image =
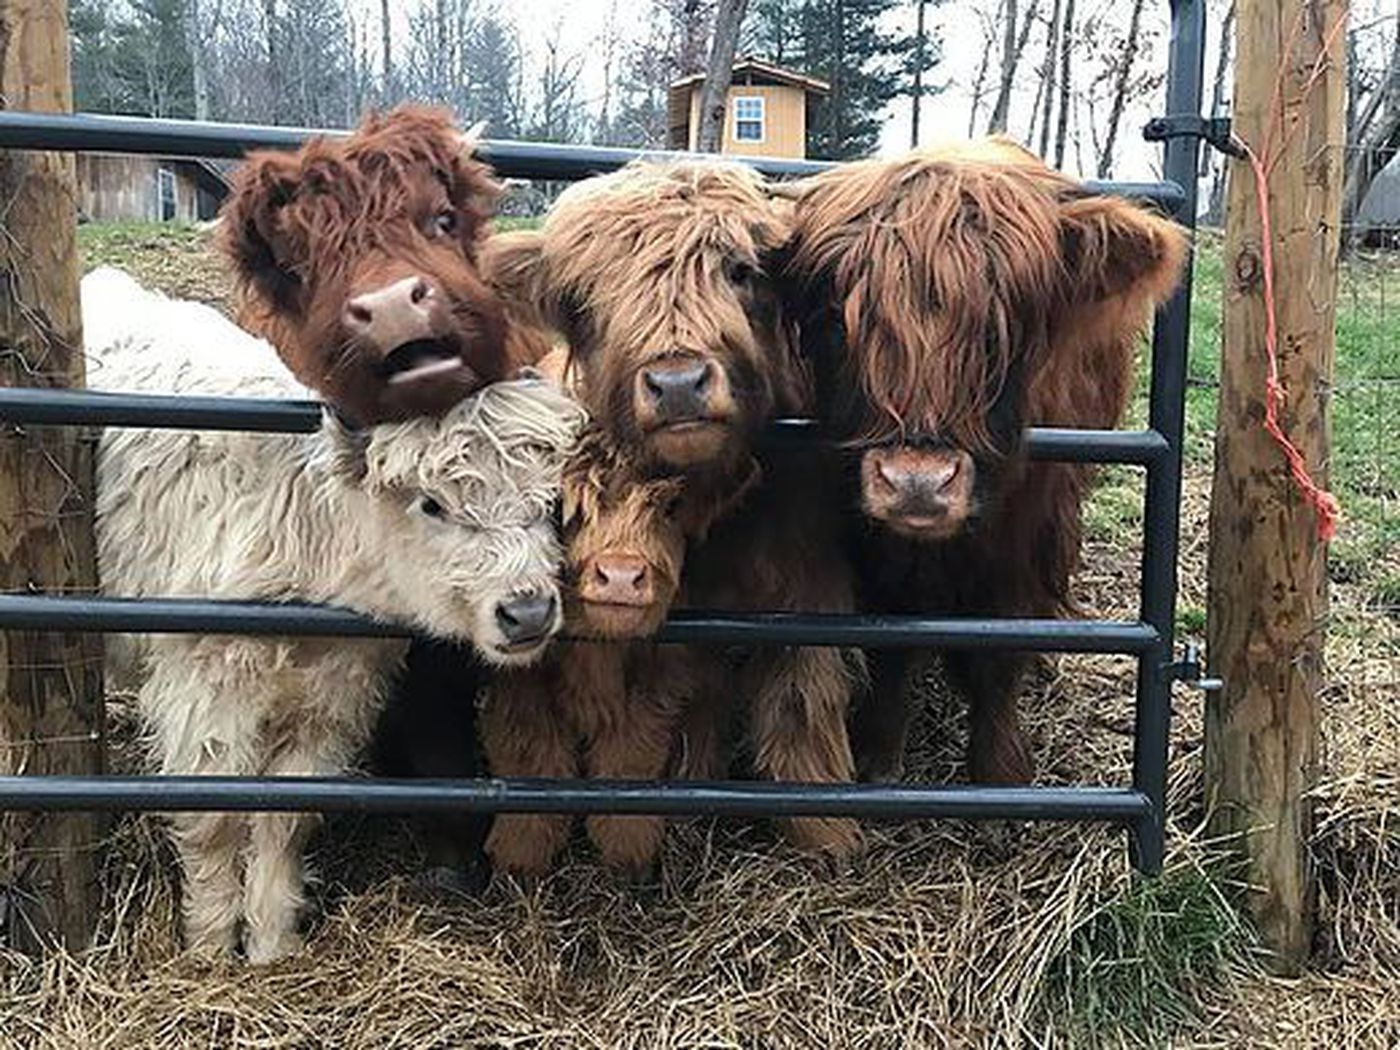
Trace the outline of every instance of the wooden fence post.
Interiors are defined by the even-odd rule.
[[[0,150],[0,385],[55,387],[84,385],[75,235],[75,186],[72,156]],[[95,583],[92,444],[75,431],[0,425],[0,590],[91,593]],[[0,773],[71,774],[100,772],[103,766],[101,637],[37,632],[0,632]],[[97,916],[97,846],[103,822],[91,814],[0,814],[0,934],[9,945],[30,948],[56,942],[79,948],[88,940]],[[0,98],[8,109],[69,112],[72,104],[65,0],[0,0]]]
[[[1208,652],[1211,669],[1226,683],[1206,704],[1206,793],[1214,833],[1229,836],[1249,880],[1249,907],[1281,970],[1297,970],[1310,949],[1314,895],[1308,850],[1318,745],[1317,696],[1322,683],[1327,600],[1325,544],[1319,540],[1317,517],[1292,480],[1282,452],[1264,429],[1268,369],[1261,227],[1255,176],[1242,160],[1231,171],[1225,246],[1225,314],[1210,533]],[[1233,129],[1260,154],[1268,172],[1280,376],[1286,395],[1278,418],[1321,485],[1325,483],[1329,442],[1326,401],[1333,370],[1336,281],[1342,175],[1346,0],[1238,0]]]

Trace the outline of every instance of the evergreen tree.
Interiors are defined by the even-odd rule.
[[[345,9],[340,0],[290,0],[279,14],[278,37],[280,50],[284,58],[279,78],[284,91],[275,111],[278,123],[315,127],[337,127],[347,123],[346,99],[350,96],[349,39]]]
[[[803,71],[826,80],[831,86],[830,95],[812,100],[808,125],[808,154],[816,158],[839,160],[868,156],[877,146],[888,103],[907,89],[902,69],[910,41],[895,39],[880,28],[879,21],[899,0],[814,0],[804,6],[801,19]]]
[[[108,5],[101,0],[73,0],[69,14],[72,77],[75,107],[79,110],[105,113],[122,112],[120,83],[115,68],[115,27]]]
[[[524,120],[521,93],[521,68],[523,59],[517,35],[498,15],[493,13],[482,16],[469,35],[463,54],[464,72],[470,80],[469,104],[462,118],[470,122],[484,120],[488,122],[488,136],[499,138],[517,138],[522,134]]]
[[[74,5],[70,19],[75,100],[80,108],[121,114],[160,117],[188,117],[193,115],[193,78],[185,21],[187,14],[185,0],[136,0],[122,7],[97,0],[85,0]]]
[[[922,75],[924,96],[934,93],[926,77],[940,59],[940,42],[930,30],[920,53],[913,38],[893,35],[882,24],[889,13],[908,0],[754,0],[746,36],[746,49],[759,57],[827,81],[832,86],[829,96],[811,99],[808,118],[808,155],[824,159],[849,159],[870,154],[878,144],[887,105],[897,96],[910,93],[916,64]]]

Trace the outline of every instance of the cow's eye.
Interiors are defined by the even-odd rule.
[[[441,504],[436,500],[429,496],[423,496],[418,504],[418,508],[425,516],[437,519],[443,517],[445,512]]]
[[[755,267],[743,260],[729,260],[725,266],[725,274],[728,280],[737,286],[746,286],[752,282],[756,274]]]
[[[443,236],[450,236],[457,230],[457,216],[455,211],[449,209],[438,213],[434,219],[433,228],[436,233]]]

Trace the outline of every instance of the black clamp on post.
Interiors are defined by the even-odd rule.
[[[1168,116],[1155,117],[1148,122],[1143,131],[1144,139],[1150,142],[1164,142],[1171,138],[1194,137],[1201,139],[1217,150],[1232,157],[1243,159],[1246,155],[1243,145],[1232,135],[1230,117],[1206,118],[1196,114],[1180,114]]]
[[[1168,681],[1176,681],[1203,692],[1213,692],[1221,690],[1224,686],[1223,678],[1206,676],[1198,645],[1192,641],[1185,644],[1181,661],[1163,666],[1163,670]]]

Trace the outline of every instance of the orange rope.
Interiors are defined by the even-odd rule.
[[[1320,487],[1311,477],[1302,453],[1284,432],[1279,422],[1279,411],[1286,394],[1279,377],[1277,334],[1277,315],[1273,276],[1273,243],[1271,217],[1268,201],[1268,175],[1265,165],[1251,147],[1242,140],[1238,140],[1254,172],[1261,233],[1264,305],[1266,316],[1265,345],[1268,362],[1264,427],[1285,455],[1293,481],[1305,500],[1316,512],[1319,539],[1329,543],[1336,535],[1340,513],[1340,503],[1332,493]]]

